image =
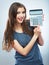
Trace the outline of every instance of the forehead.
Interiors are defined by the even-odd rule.
[[[19,7],[17,11],[17,12],[22,11],[20,12],[25,11],[24,7]]]

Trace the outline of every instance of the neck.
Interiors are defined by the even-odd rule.
[[[17,32],[23,32],[23,30],[22,25],[18,23],[19,24],[15,24],[14,26],[14,30]]]
[[[18,28],[22,28],[22,25],[18,23],[19,24],[15,24],[15,28],[20,29]]]

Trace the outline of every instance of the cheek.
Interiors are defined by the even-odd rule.
[[[26,18],[26,14],[24,14],[24,18]]]

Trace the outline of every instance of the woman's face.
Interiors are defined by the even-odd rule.
[[[22,6],[21,8],[18,8],[17,12],[17,16],[16,17],[17,23],[22,23],[25,18],[26,14],[25,15],[25,10]]]

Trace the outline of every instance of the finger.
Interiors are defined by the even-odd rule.
[[[35,33],[37,30],[37,28],[35,28],[34,31]]]

